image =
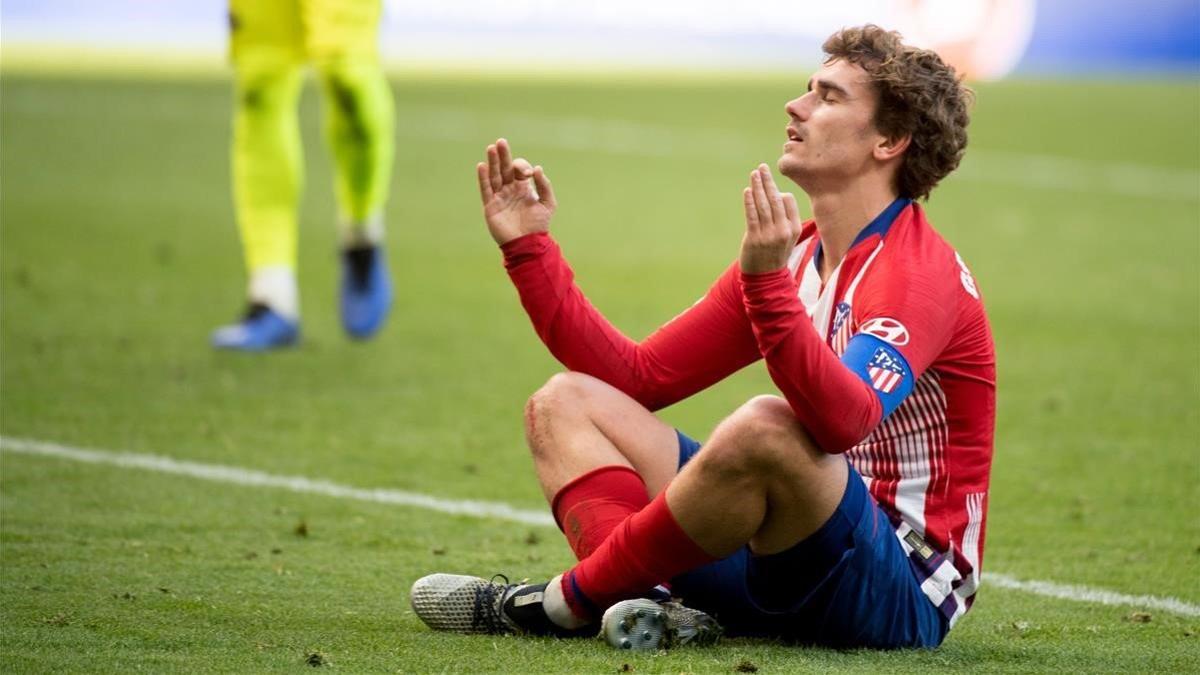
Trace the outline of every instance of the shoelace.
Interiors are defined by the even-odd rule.
[[[503,573],[492,576],[489,584],[479,587],[476,591],[473,611],[472,624],[473,629],[477,630],[483,628],[489,632],[502,631],[508,626],[504,621],[502,613],[502,603],[507,591],[514,587]],[[503,584],[496,583],[496,579],[503,579]]]

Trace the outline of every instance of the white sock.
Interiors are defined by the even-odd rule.
[[[294,270],[286,266],[266,266],[254,270],[250,275],[247,294],[250,302],[264,304],[287,319],[296,321],[299,317],[298,287]]]
[[[543,603],[543,609],[552,622],[566,629],[577,629],[586,626],[589,622],[577,616],[570,608],[566,601],[561,588],[562,575],[560,574],[549,581],[544,592]]]
[[[344,216],[339,218],[339,238],[343,249],[382,245],[384,236],[384,226],[382,213],[376,213],[361,221],[355,221]]]

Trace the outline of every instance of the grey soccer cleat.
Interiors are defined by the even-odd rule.
[[[414,611],[425,624],[435,630],[463,633],[477,633],[494,634],[515,632],[513,626],[504,620],[501,606],[507,592],[515,587],[471,576],[444,574],[432,574],[417,580],[412,587],[410,599]]]
[[[617,649],[646,650],[667,649],[688,644],[699,645],[713,645],[720,639],[722,629],[715,619],[701,611],[685,607],[677,602],[658,602],[648,599],[640,598],[620,602],[610,607],[603,615],[601,626],[601,634],[609,645]]]
[[[555,624],[547,617],[542,605],[546,584],[510,584],[505,576],[498,575],[490,581],[479,577],[447,574],[432,574],[417,580],[412,587],[410,598],[414,612],[431,629],[448,632],[493,634],[516,633],[570,637],[595,634],[595,627],[578,630],[569,630]]]

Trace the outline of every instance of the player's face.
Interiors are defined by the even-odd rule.
[[[842,60],[835,60],[823,65],[810,79],[806,93],[786,104],[785,109],[790,118],[787,127],[787,141],[777,165],[780,171],[811,194],[815,191],[836,190],[871,168],[874,148],[882,138],[874,127],[873,118],[877,103],[877,97],[865,71],[861,67]]]

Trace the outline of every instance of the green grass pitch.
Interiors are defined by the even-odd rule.
[[[1066,600],[988,585],[985,572],[1200,603],[1200,90],[1195,83],[1013,82],[980,86],[967,162],[928,203],[931,218],[971,265],[988,305],[999,352],[999,410],[983,585],[974,608],[936,652],[839,652],[740,639],[709,649],[631,656],[592,642],[434,635],[413,616],[406,596],[413,579],[433,571],[544,577],[567,567],[571,554],[554,529],[4,452],[0,463],[0,668],[9,671],[298,671],[310,660],[340,671],[672,672],[917,671],[1200,671],[1200,617]],[[378,339],[362,345],[343,338],[336,320],[332,183],[312,86],[302,104],[308,166],[301,235],[303,345],[265,357],[212,352],[206,335],[240,311],[243,277],[228,188],[229,85],[223,78],[78,78],[5,72],[0,99],[0,433],[76,446],[147,453],[373,488],[410,490],[449,499],[490,499],[526,509],[545,509],[523,445],[520,414],[525,397],[558,369],[531,331],[480,218],[473,167],[487,142],[501,135],[551,174],[562,206],[553,227],[585,291],[616,325],[639,338],[695,300],[737,253],[742,229],[740,190],[751,167],[778,156],[788,101],[807,77],[569,80],[405,75],[395,80],[399,140],[387,242],[399,293],[392,320]],[[774,389],[760,364],[663,414],[668,421],[701,438],[739,402]]]

